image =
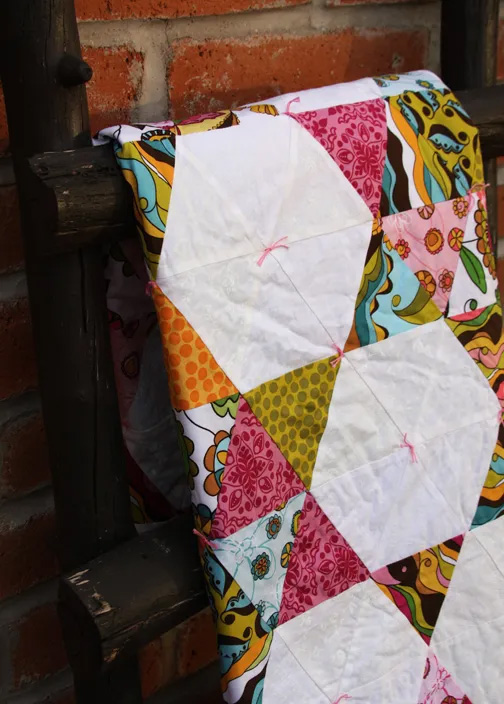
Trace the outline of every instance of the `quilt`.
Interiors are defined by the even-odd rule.
[[[171,399],[184,456],[201,559],[218,634],[223,702],[234,704],[502,704],[504,687],[504,503],[503,356],[502,315],[486,208],[485,187],[478,131],[454,94],[433,73],[422,71],[312,89],[177,122],[115,126],[100,135],[113,141],[116,157],[133,192],[136,221],[149,273],[148,291],[157,311]]]

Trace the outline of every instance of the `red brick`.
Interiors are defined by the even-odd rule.
[[[501,81],[504,80],[504,20],[501,19],[499,23],[498,39],[497,54],[497,79]]]
[[[169,18],[208,15],[217,15],[235,12],[307,4],[310,0],[241,0],[82,0],[76,0],[76,12],[80,20],[104,20],[134,18]]]
[[[50,479],[50,469],[42,416],[38,413],[30,416],[19,418],[12,422],[5,428],[0,436],[0,499],[10,498],[16,495],[27,493],[48,483]]]
[[[208,608],[144,647],[139,653],[139,658],[142,686],[142,695],[144,699],[148,698],[171,682],[189,675],[203,668],[217,658],[217,642],[215,626]]]
[[[36,366],[28,302],[26,299],[0,303],[0,399],[4,399],[21,393],[36,386],[37,382]]]
[[[52,547],[55,543],[55,522],[53,513],[47,513],[33,517],[24,524],[14,528],[0,523],[0,600],[18,594],[32,586],[54,576],[58,573],[57,561]]]
[[[60,671],[68,665],[60,624],[55,604],[45,604],[35,608],[28,613],[22,621],[10,627],[11,660],[13,684],[16,689],[22,686],[36,682]]]
[[[141,675],[142,695],[142,699],[146,699],[177,678],[177,648],[178,628],[173,630],[156,639],[140,650],[139,655],[139,663]]]
[[[0,82],[0,155],[8,151],[8,133],[6,111],[3,92],[2,87]]]
[[[178,655],[178,664],[177,668],[179,677],[183,678],[201,669],[218,658],[216,629],[212,617],[210,609],[206,609],[185,622],[180,628],[180,635],[177,649]]]
[[[407,3],[418,2],[418,0],[326,0],[326,6],[348,5],[369,4],[378,4]],[[424,2],[429,2],[433,0],[424,0]]]
[[[20,223],[18,195],[16,186],[11,185],[0,187],[0,273],[11,272],[22,268],[24,254]],[[1,116],[0,118],[0,132],[1,130]],[[0,136],[0,152],[1,150],[1,138]]]
[[[237,106],[246,102],[267,98],[272,95],[356,79],[364,76],[397,71],[406,71],[422,67],[425,63],[428,30],[395,31],[382,29],[356,32],[349,30],[315,36],[265,36],[249,39],[210,40],[203,43],[187,39],[175,41],[172,46],[172,59],[168,80],[174,118],[181,118],[205,111]]]
[[[93,133],[104,127],[123,122],[129,122],[131,117],[131,110],[135,103],[142,84],[143,68],[143,55],[125,46],[111,48],[101,48],[83,47],[83,55],[85,59],[93,68],[93,77],[87,85],[91,129]]]

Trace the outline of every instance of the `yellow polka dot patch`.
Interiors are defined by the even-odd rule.
[[[182,314],[163,293],[155,283],[152,287],[152,296],[158,316],[163,346],[164,359],[167,370],[172,406],[178,410],[187,410],[213,402],[238,392],[238,390],[222,370],[202,340]]]
[[[329,359],[309,364],[259,386],[244,395],[252,410],[278,446],[306,487],[310,487],[314,467],[319,444],[327,423],[328,412],[336,378],[340,365],[333,369]]]

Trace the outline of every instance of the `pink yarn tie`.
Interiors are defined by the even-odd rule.
[[[338,363],[342,361],[345,355],[342,349],[335,343],[331,345],[338,355],[330,361],[330,364],[333,368],[337,366]]]
[[[257,262],[258,266],[262,266],[265,259],[273,250],[280,248],[289,248],[288,244],[282,243],[289,238],[285,236],[273,243],[269,246],[265,248],[261,256]]]
[[[145,290],[145,294],[149,296],[150,295],[152,295],[152,291],[156,286],[156,282],[152,280],[149,280],[146,285]]]
[[[300,102],[300,100],[299,96],[297,97],[292,99],[288,102],[285,113],[289,115],[294,114],[290,112],[290,106],[295,102]]]
[[[403,443],[401,443],[400,447],[403,448],[408,448],[410,452],[412,462],[417,463],[417,458],[415,450],[414,445],[407,440],[407,433],[405,433],[403,437]]]
[[[469,193],[477,193],[486,190],[486,188],[490,187],[490,183],[476,183],[478,184],[474,184],[469,190]]]
[[[472,207],[474,203],[475,197],[482,198],[486,190],[490,185],[489,183],[477,183],[472,186],[469,190],[467,194],[469,198],[470,207]]]
[[[349,700],[353,698],[350,695],[346,694],[341,694],[333,704],[339,704],[345,700]]]
[[[195,528],[193,528],[193,534],[195,534],[203,543],[206,547],[213,548],[215,547],[215,543],[209,539],[206,535],[199,531]]]

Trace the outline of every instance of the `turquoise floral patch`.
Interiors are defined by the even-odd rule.
[[[212,547],[215,557],[226,569],[239,585],[261,616],[264,624],[271,628],[275,628],[277,624],[286,573],[293,547],[293,536],[297,531],[306,493],[302,492],[288,501],[284,507],[268,514],[226,538],[212,540]]]

